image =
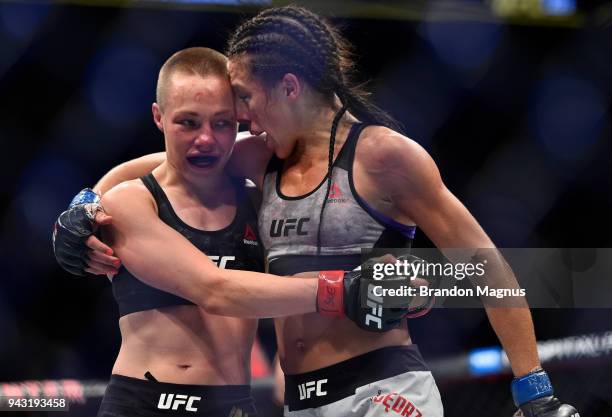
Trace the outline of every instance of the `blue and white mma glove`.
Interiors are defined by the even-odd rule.
[[[547,373],[544,370],[540,369],[531,372],[524,376],[516,378],[511,382],[511,387],[514,403],[519,409],[514,415],[514,417],[580,417],[578,411],[573,406],[566,404],[562,404],[557,398],[553,396],[554,392]]]
[[[54,225],[52,236],[54,253],[57,261],[62,268],[68,272],[75,275],[83,276],[87,274],[85,270],[88,260],[87,256],[88,248],[85,243],[88,237],[94,233],[95,217],[97,212],[101,210],[100,200],[100,196],[91,189],[87,188],[79,192],[72,200],[67,210],[60,214]]]

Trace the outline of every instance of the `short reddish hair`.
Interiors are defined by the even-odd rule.
[[[219,52],[209,48],[199,47],[191,47],[179,51],[173,54],[163,65],[160,70],[157,83],[156,96],[156,101],[161,108],[163,108],[167,87],[171,76],[175,73],[180,73],[194,75],[198,75],[202,77],[213,76],[228,77],[227,68],[227,57]]]

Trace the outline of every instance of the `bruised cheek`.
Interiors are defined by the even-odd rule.
[[[177,134],[173,137],[166,138],[166,151],[168,159],[176,162],[180,162],[186,154],[188,150],[189,146],[188,142],[180,139]]]

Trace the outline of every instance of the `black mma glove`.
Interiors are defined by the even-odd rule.
[[[544,370],[540,369],[532,372],[522,377],[514,379],[511,386],[514,402],[519,409],[514,415],[514,417],[580,417],[578,411],[573,406],[566,404],[562,404],[557,398],[553,396],[553,389],[547,374]]]
[[[317,300],[317,309],[320,314],[331,316],[347,317],[362,329],[373,332],[386,332],[399,326],[402,319],[411,313],[410,306],[411,297],[405,297],[400,299],[399,303],[394,303],[394,307],[383,308],[382,299],[373,294],[374,286],[396,281],[392,284],[403,285],[409,285],[409,277],[403,276],[386,276],[380,281],[362,279],[363,271],[359,268],[350,272],[340,271],[320,271]],[[373,265],[373,261],[368,261],[364,266],[365,270]],[[362,307],[362,297],[366,297],[365,303],[367,307]],[[405,257],[401,257],[397,260],[407,259]],[[368,284],[368,288],[361,287]],[[420,260],[419,258],[411,257]]]
[[[88,261],[87,254],[88,248],[85,242],[94,232],[95,218],[96,212],[102,209],[99,204],[100,198],[93,190],[87,188],[78,193],[70,204],[68,210],[61,213],[54,225],[52,237],[54,253],[57,261],[63,269],[72,274],[82,276],[87,275],[85,270]]]

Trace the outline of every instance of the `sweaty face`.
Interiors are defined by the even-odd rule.
[[[267,91],[265,86],[251,75],[243,61],[239,59],[228,61],[228,71],[230,75],[231,85],[234,91],[237,118],[242,123],[248,123],[251,134],[258,135],[266,131],[266,143],[269,149],[274,151],[279,158],[286,158],[291,152],[295,143],[291,139],[291,110],[284,96],[282,86],[279,85]]]
[[[194,177],[221,173],[231,155],[237,132],[237,124],[235,115],[232,90],[227,78],[216,76],[205,77],[176,73],[171,76],[161,113],[161,123],[165,138],[168,162],[186,177]]]

